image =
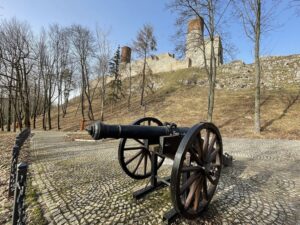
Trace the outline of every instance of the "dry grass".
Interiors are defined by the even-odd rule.
[[[223,89],[216,90],[214,117],[214,122],[221,130],[223,136],[232,137],[267,138],[300,139],[300,107],[299,86],[293,85],[286,85],[284,82],[281,89],[275,90],[262,90],[262,104],[261,113],[262,131],[260,135],[253,133],[254,97],[254,90],[246,89],[240,89],[235,91]],[[135,93],[132,100],[131,108],[128,110],[126,98],[114,106],[108,105],[105,112],[105,119],[107,123],[116,123],[127,124],[145,115],[157,117],[163,121],[174,122],[180,125],[187,126],[191,126],[197,122],[206,120],[207,104],[207,88],[191,85],[192,86],[183,85],[179,80],[186,79],[191,79],[196,76],[199,79],[206,79],[203,71],[195,69],[188,69],[169,73],[165,73],[154,75],[154,81],[165,84],[153,93],[149,92],[146,98],[147,105],[145,112],[143,107],[139,106],[139,94]],[[61,120],[61,127],[67,131],[78,131],[81,118],[80,109],[75,99],[68,109],[68,113],[66,117]],[[96,121],[100,116],[100,99],[94,98],[94,114]],[[54,108],[53,119],[53,128],[56,129],[56,122],[57,116]],[[124,86],[128,85],[126,80]],[[41,120],[38,125],[41,126]]]

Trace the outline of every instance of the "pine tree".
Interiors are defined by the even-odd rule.
[[[118,46],[113,58],[110,60],[109,65],[110,73],[113,78],[114,78],[111,84],[112,92],[110,95],[111,101],[115,103],[115,102],[119,100],[123,94],[122,93],[122,85],[121,76],[119,71],[120,59],[120,46]]]

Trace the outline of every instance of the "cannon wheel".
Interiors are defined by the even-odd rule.
[[[124,139],[120,139],[118,152],[118,156],[120,165],[127,175],[135,179],[145,179],[151,175],[151,169],[152,163],[151,165],[152,154],[149,150],[149,146],[147,140],[139,139],[128,139],[134,141],[138,146],[131,147],[127,142],[127,138],[122,138]],[[148,117],[140,118],[131,124],[133,125],[158,126],[162,126],[164,124],[156,118]],[[164,158],[158,155],[157,170],[163,164]]]
[[[171,175],[171,196],[174,208],[178,213],[187,218],[191,219],[197,217],[201,212],[207,208],[214,194],[220,177],[222,165],[222,154],[223,150],[222,145],[222,140],[218,128],[211,123],[200,123],[193,126],[187,133],[182,140],[176,153]]]

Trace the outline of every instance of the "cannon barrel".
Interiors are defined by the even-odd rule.
[[[91,125],[86,129],[91,136],[96,140],[107,138],[125,138],[142,139],[146,139],[157,138],[161,136],[169,135],[174,132],[182,134],[185,134],[188,130],[190,128],[184,127],[180,127],[172,128],[168,126],[152,126],[130,125],[108,125],[101,122],[97,122]]]

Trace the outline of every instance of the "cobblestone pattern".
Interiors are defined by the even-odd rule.
[[[168,187],[150,194],[142,200],[136,201],[132,198],[132,192],[143,187],[148,181],[136,181],[126,176],[119,166],[117,156],[117,141],[107,141],[100,143],[66,142],[61,132],[48,132],[46,133],[37,133],[32,141],[34,182],[41,194],[41,202],[44,206],[46,216],[51,224],[162,224],[162,215],[172,207]],[[300,165],[299,161],[300,141],[264,140],[232,139],[224,139],[224,151],[233,155],[235,159],[233,167],[223,169],[218,189],[208,209],[201,218],[194,221],[179,218],[173,224],[288,224],[292,225],[300,224],[299,206],[300,198],[299,181]],[[166,164],[160,171],[161,176],[170,174],[170,165]]]

